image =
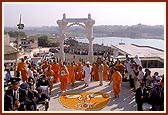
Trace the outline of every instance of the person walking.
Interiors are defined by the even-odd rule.
[[[59,64],[60,62],[60,68],[58,72],[59,73],[60,85],[61,92],[65,92],[65,91],[67,88],[69,81],[69,73],[67,67],[65,65],[65,63],[64,63],[60,60]]]
[[[28,75],[28,70],[27,65],[24,59],[22,58],[21,62],[18,64],[17,68],[17,72],[21,72],[21,77],[23,82],[26,82],[27,81],[29,76]]]
[[[99,86],[102,86],[103,84],[103,73],[104,67],[102,61],[100,57],[98,57],[97,60],[98,65],[98,69],[99,81],[100,82]]]
[[[53,82],[56,83],[58,82],[58,75],[59,65],[56,60],[53,60],[53,63],[51,68],[54,72],[55,73]]]
[[[84,73],[84,77],[85,87],[88,87],[91,79],[92,66],[91,66],[89,61],[87,61],[85,66],[83,68]]]
[[[45,74],[50,82],[50,90],[49,94],[51,95],[51,92],[53,88],[53,81],[55,74],[53,70],[50,68],[53,66],[49,65],[48,69],[46,70]]]
[[[83,65],[81,61],[79,61],[76,66],[76,73],[75,77],[76,81],[81,81],[83,78]]]
[[[73,88],[75,85],[74,84],[76,80],[75,79],[75,66],[73,62],[71,62],[72,63],[67,66],[67,67],[69,74],[70,84],[71,82]]]
[[[96,62],[95,61],[92,65],[93,68],[92,75],[94,81],[99,81],[98,68],[98,63]]]
[[[119,97],[119,94],[121,90],[122,76],[120,72],[118,71],[117,70],[115,66],[112,70],[113,70],[112,79],[113,83],[113,87],[114,97],[115,98]]]
[[[109,70],[109,66],[108,65],[104,60],[103,64],[104,68],[103,73],[103,79],[104,81],[108,81]]]

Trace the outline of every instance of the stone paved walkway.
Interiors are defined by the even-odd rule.
[[[99,111],[115,112],[116,111],[136,111],[136,105],[134,97],[135,93],[134,92],[130,90],[129,83],[130,82],[124,82],[122,83],[122,87],[121,91],[120,96],[119,98],[113,99],[112,83],[110,86],[108,84],[109,82],[104,81],[103,86],[97,86],[99,85],[99,81],[95,81],[91,82],[89,87],[84,87],[83,81],[79,81],[75,83],[76,87],[74,88],[71,87],[71,85],[69,85],[67,91],[80,92],[86,92],[84,91],[91,92],[93,91],[98,92],[96,91],[106,92],[111,95],[111,100],[109,104],[107,106],[100,110]],[[57,112],[61,112],[76,111],[80,111],[78,110],[66,108],[62,105],[59,103],[58,98],[61,93],[59,91],[59,83],[55,84],[54,85],[52,95],[51,94],[50,106],[48,110],[48,111]]]

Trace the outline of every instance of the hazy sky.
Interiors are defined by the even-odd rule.
[[[71,2],[67,3],[63,2],[45,3],[13,3],[5,3],[4,1],[3,6],[3,17],[3,22],[4,26],[15,26],[18,24],[19,20],[19,15],[22,14],[22,21],[25,25],[26,27],[31,26],[57,26],[57,25],[56,21],[62,19],[63,12],[64,13],[65,13],[67,18],[87,18],[89,13],[91,14],[92,19],[96,20],[95,21],[95,25],[135,25],[139,23],[145,24],[148,25],[162,25],[165,23],[166,15],[166,11],[165,2],[155,2],[157,3],[152,2],[146,3],[147,2],[141,3],[128,3],[130,2],[125,3],[119,2],[121,3],[109,2],[90,2],[86,3],[78,2]]]

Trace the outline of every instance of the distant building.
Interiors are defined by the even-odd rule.
[[[5,35],[4,36],[4,60],[13,60],[17,58],[18,52],[16,48],[12,46],[11,45],[10,41],[10,37],[8,33]]]
[[[4,45],[4,60],[13,60],[17,58],[18,52],[19,51],[15,50],[17,49],[9,45]]]
[[[123,44],[121,45],[117,45],[113,46],[115,45],[110,46],[114,49],[117,49],[119,53],[118,57],[117,58],[121,60],[125,60],[126,59],[125,56],[126,54],[129,55],[130,59],[131,57],[134,58],[137,54],[138,56],[141,60],[142,62],[142,66],[145,68],[164,68],[164,51],[160,49],[155,48],[148,46],[141,46],[134,44]]]
[[[29,36],[25,38],[22,38],[21,40],[21,44],[22,48],[26,49],[27,48],[34,49],[32,48],[37,48],[38,46],[38,37],[36,36]]]
[[[8,33],[5,35],[4,36],[4,44],[9,45],[10,45],[10,37]]]

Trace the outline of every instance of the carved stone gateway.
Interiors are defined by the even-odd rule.
[[[95,24],[95,20],[91,19],[91,14],[88,14],[88,18],[66,18],[66,14],[63,14],[63,16],[62,20],[58,20],[57,23],[59,27],[59,33],[60,49],[60,56],[62,57],[60,57],[64,62],[65,60],[64,45],[64,41],[66,37],[65,33],[67,29],[68,28],[74,25],[78,25],[84,28],[85,29],[86,29],[87,34],[87,38],[89,42],[88,60],[91,62],[95,61],[94,60],[93,51],[93,39],[94,41],[93,32],[93,25]]]

